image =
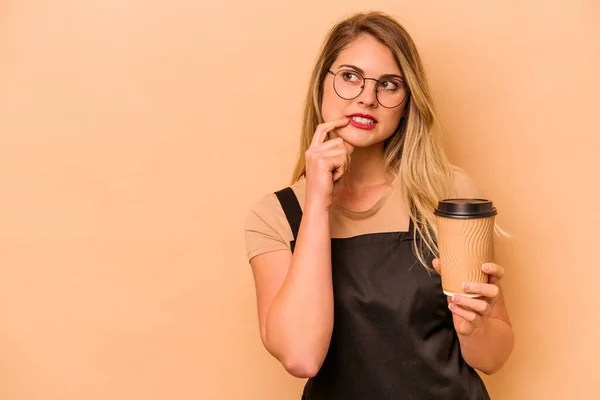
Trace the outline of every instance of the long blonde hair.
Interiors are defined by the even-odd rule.
[[[296,182],[305,175],[306,171],[304,154],[309,147],[317,125],[324,122],[321,112],[321,107],[323,96],[323,83],[329,69],[342,51],[359,36],[368,34],[390,49],[405,78],[409,93],[406,112],[395,132],[385,143],[384,164],[395,174],[399,175],[399,180],[414,228],[415,243],[415,253],[419,261],[425,268],[430,269],[427,256],[439,254],[436,242],[437,231],[434,213],[438,201],[455,196],[453,180],[454,169],[449,162],[442,147],[439,125],[423,66],[415,45],[407,31],[391,17],[381,12],[358,13],[332,27],[325,40],[312,73],[304,110],[304,122],[301,134],[300,154],[293,174],[292,183]]]

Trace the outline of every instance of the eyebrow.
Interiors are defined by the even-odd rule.
[[[340,68],[347,67],[355,70],[363,75],[365,75],[365,74],[364,70],[354,65],[348,64],[343,64],[338,67]],[[385,77],[395,77],[399,78],[403,80],[405,78],[401,75],[395,74],[383,74],[385,75],[381,75],[380,78]]]

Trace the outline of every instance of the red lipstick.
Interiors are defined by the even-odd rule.
[[[350,119],[349,124],[357,128],[365,130],[371,130],[375,128],[378,122],[374,117],[368,114],[355,113],[347,116]],[[355,117],[362,119],[358,121],[352,118]],[[371,121],[365,121],[365,119],[369,120]]]

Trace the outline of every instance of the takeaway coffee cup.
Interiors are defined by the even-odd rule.
[[[441,270],[441,275],[443,292],[449,296],[458,294],[469,297],[478,297],[478,295],[465,293],[462,289],[462,282],[488,283],[488,275],[482,271],[482,265],[487,262],[494,262],[495,257],[493,242],[494,224],[497,211],[492,202],[485,199],[456,198],[440,201],[435,212],[438,232],[437,237]]]

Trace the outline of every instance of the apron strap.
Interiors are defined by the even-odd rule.
[[[295,242],[297,238],[301,220],[302,218],[302,209],[294,192],[290,186],[279,191],[275,192],[285,214],[293,234],[293,239],[290,243],[291,250],[294,251],[295,246]]]

